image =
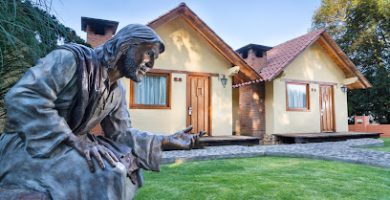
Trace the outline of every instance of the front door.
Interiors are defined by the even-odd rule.
[[[189,75],[187,82],[187,126],[192,124],[193,128],[191,132],[196,133],[200,131],[206,131],[209,136],[209,120],[210,88],[210,81],[208,76],[197,76]]]
[[[321,132],[335,132],[335,128],[334,109],[333,85],[320,85],[320,103],[321,123]]]

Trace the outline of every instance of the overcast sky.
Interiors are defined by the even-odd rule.
[[[185,1],[181,0],[52,0],[52,13],[57,16],[60,21],[67,26],[73,28],[81,37],[85,39],[85,33],[81,31],[81,16],[119,21],[119,28],[131,23],[138,23],[145,24],[153,20],[184,2],[191,9],[228,44],[235,49],[239,48],[250,43],[273,46],[308,32],[311,26],[311,22],[314,11],[320,7],[320,0],[215,0],[191,0]]]

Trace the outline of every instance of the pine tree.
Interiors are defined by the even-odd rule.
[[[4,108],[4,97],[6,93],[25,72],[30,67],[34,65],[39,58],[45,55],[56,47],[59,41],[86,44],[81,38],[76,35],[75,31],[63,25],[52,15],[48,13],[50,2],[43,0],[0,0],[0,134],[3,128],[5,120],[6,112]]]

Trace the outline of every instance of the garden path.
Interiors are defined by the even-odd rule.
[[[236,158],[247,157],[270,156],[295,157],[308,158],[327,160],[333,160],[353,163],[357,163],[375,166],[390,168],[390,152],[385,152],[362,148],[363,147],[383,146],[383,141],[378,139],[355,139],[338,142],[313,143],[280,145],[266,145],[244,146],[233,145],[227,146],[222,146],[206,147],[203,149],[195,149],[188,151],[167,151],[163,153],[163,163],[177,163],[189,161],[210,160],[215,159]]]

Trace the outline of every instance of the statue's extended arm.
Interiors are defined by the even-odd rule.
[[[113,112],[104,119],[101,123],[105,135],[113,140],[131,147],[133,149],[133,153],[138,157],[142,168],[148,170],[159,171],[159,165],[161,157],[161,153],[164,148],[166,150],[171,149],[191,149],[194,145],[199,137],[203,135],[203,132],[196,134],[190,134],[191,127],[187,128],[172,135],[166,136],[160,135],[156,135],[146,131],[142,131],[134,128],[132,128],[129,114],[127,109],[125,97],[125,92],[121,83],[119,85],[122,91],[121,100],[120,104],[117,105]]]
[[[20,137],[25,141],[26,149],[33,157],[48,157],[55,148],[68,138],[72,132],[64,118],[60,116],[55,108],[55,102],[59,93],[64,89],[74,76],[76,69],[76,62],[72,53],[64,50],[56,50],[49,54],[44,58],[39,61],[35,67],[29,69],[23,77],[11,89],[6,95],[5,99],[8,121],[6,129],[7,132],[15,132],[19,133]]]
[[[192,126],[190,126],[186,128],[171,135],[164,137],[162,144],[163,149],[166,150],[189,150],[195,147],[196,143],[197,143],[199,138],[203,136],[206,132],[202,131],[198,133],[194,134],[191,134]]]
[[[164,137],[160,135],[155,135],[145,131],[141,131],[134,128],[132,128],[129,114],[127,110],[125,98],[125,92],[123,87],[119,81],[118,81],[120,89],[122,94],[116,97],[121,98],[121,99],[114,109],[101,123],[102,128],[106,136],[112,139],[117,142],[121,143],[132,148],[133,153],[139,158],[139,163],[141,167],[147,170],[159,171],[159,165],[161,157],[162,149],[162,142]]]

